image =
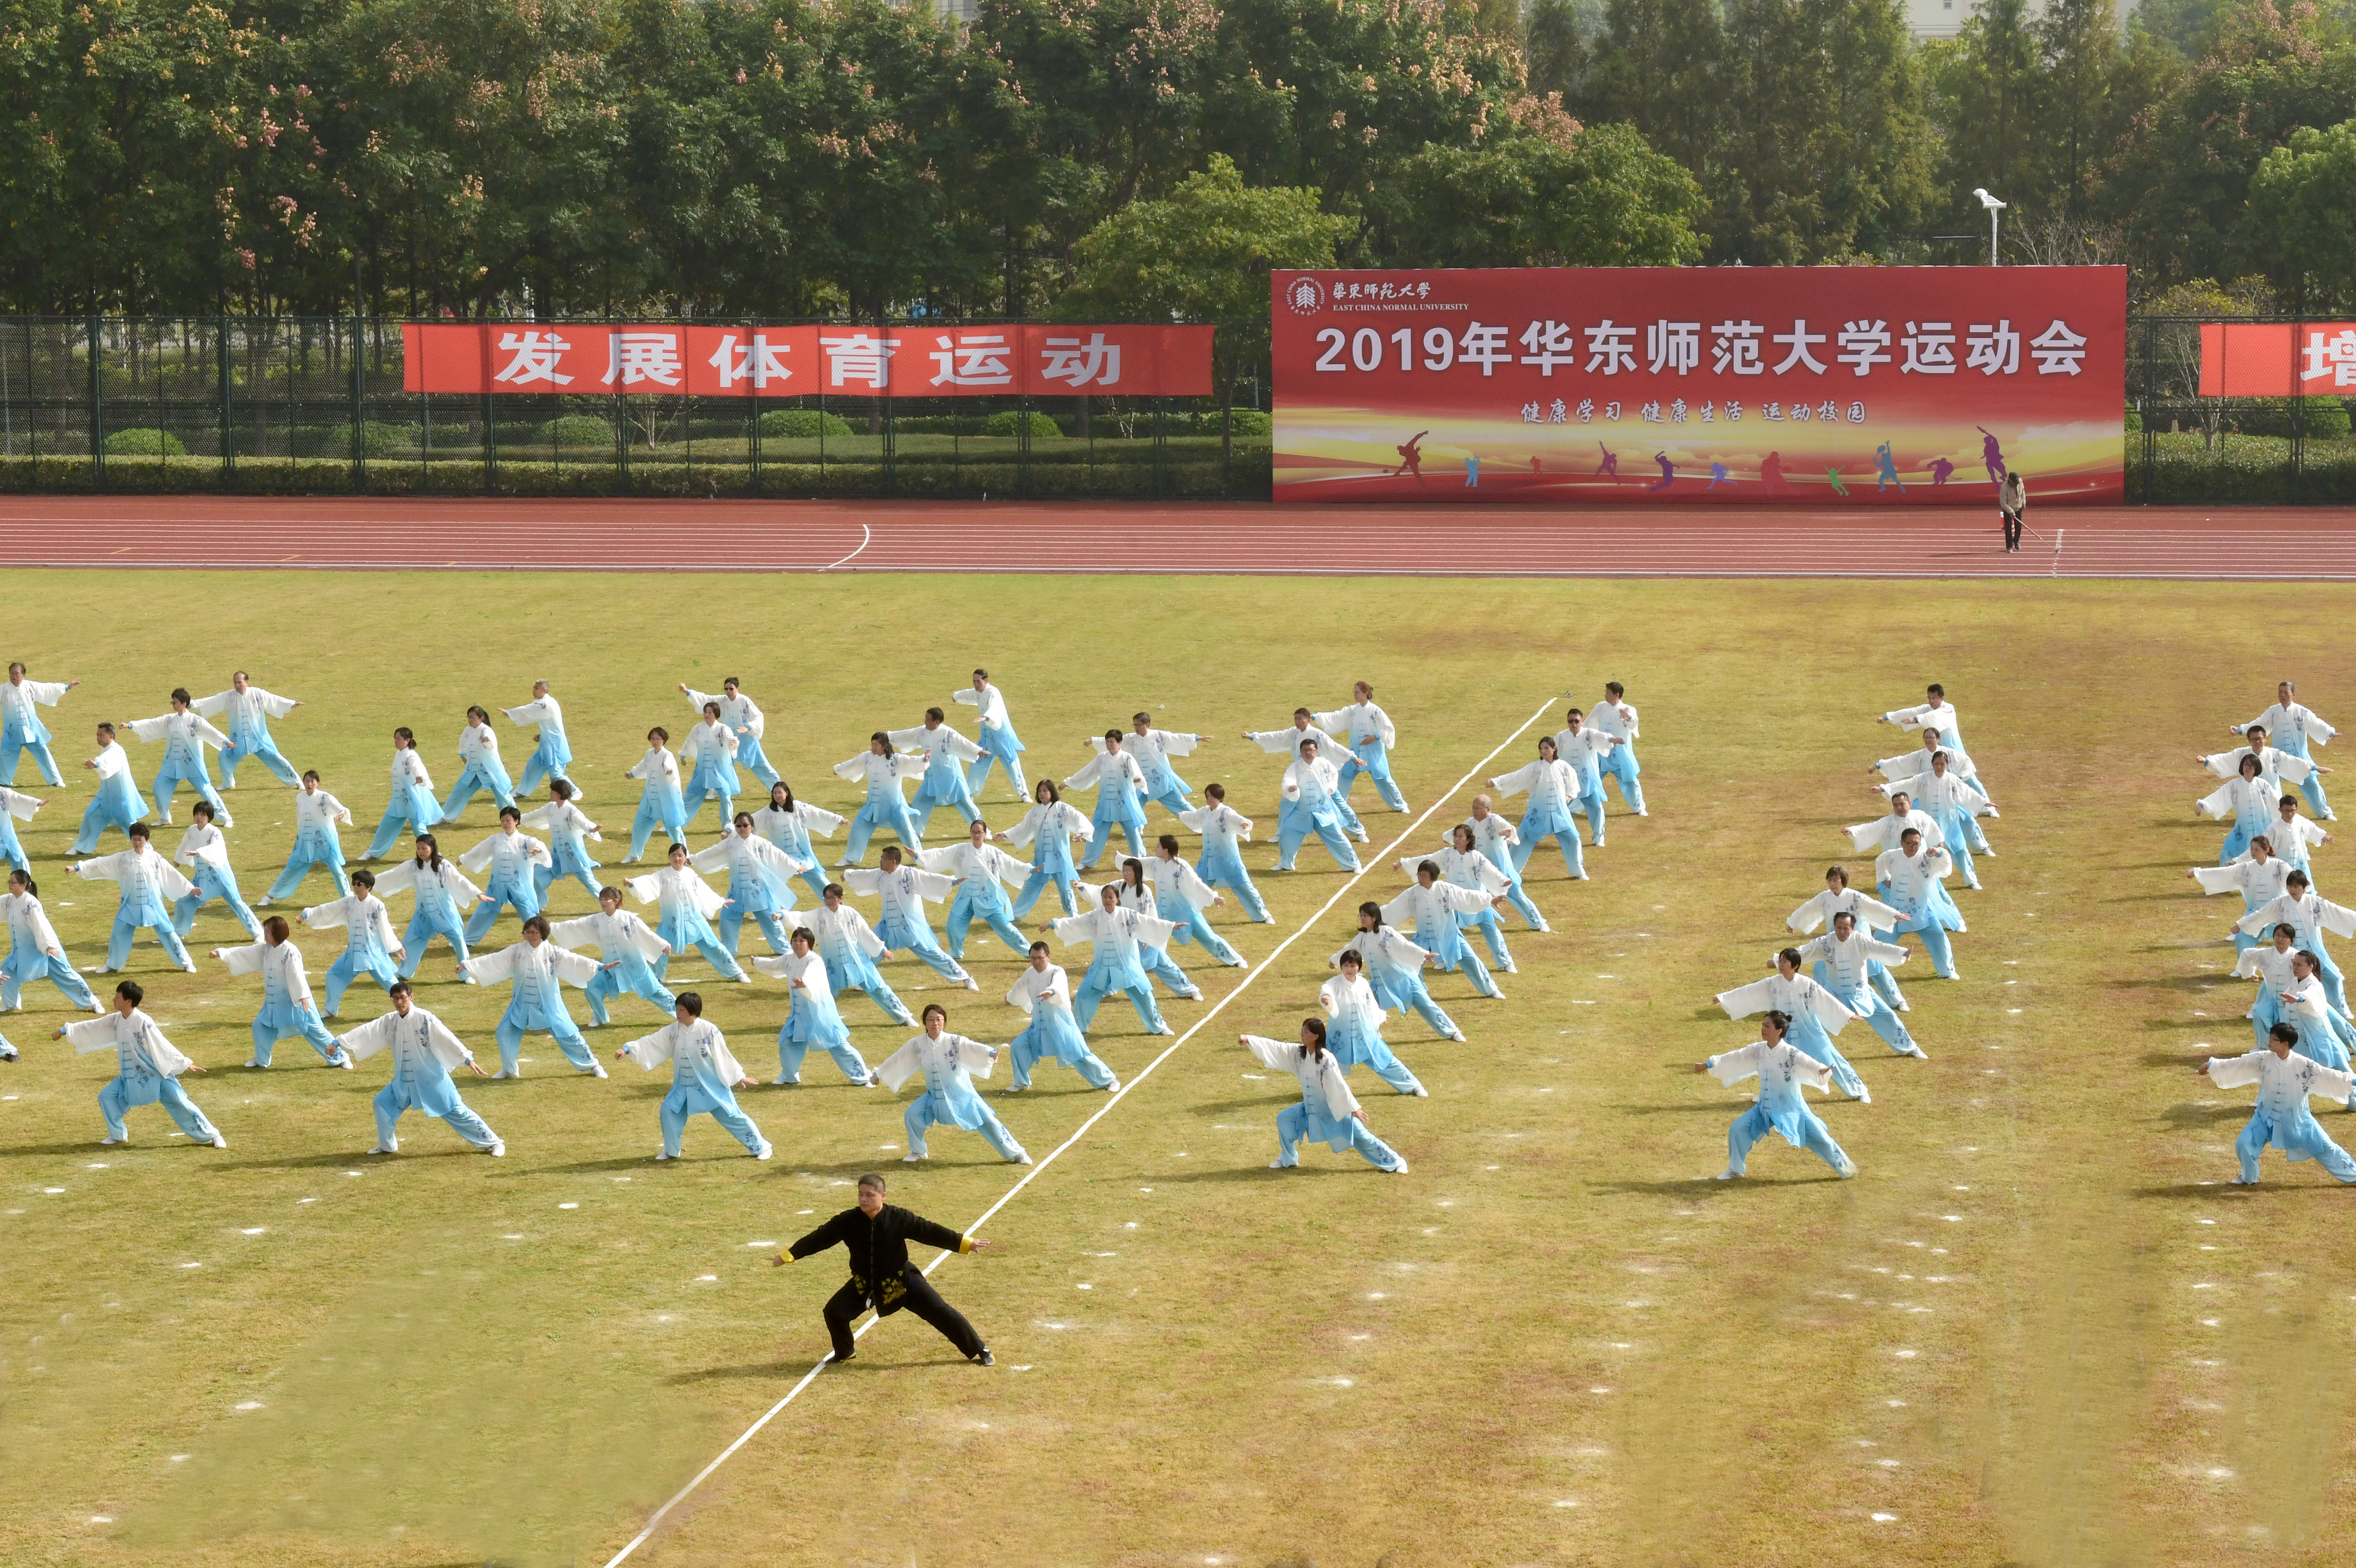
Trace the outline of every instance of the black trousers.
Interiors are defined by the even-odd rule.
[[[969,1360],[981,1354],[985,1344],[963,1315],[948,1305],[923,1275],[912,1269],[905,1277],[906,1293],[898,1305],[931,1325]],[[850,1359],[855,1349],[851,1326],[868,1303],[856,1287],[847,1283],[828,1300],[823,1310],[836,1360]]]
[[[2023,526],[2023,519],[2020,514],[2007,511],[2003,514],[2005,539],[2005,548],[2007,551],[2017,551],[2020,546]]]

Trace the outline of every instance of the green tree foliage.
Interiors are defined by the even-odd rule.
[[[2303,127],[2264,157],[2251,185],[2250,213],[2253,228],[2266,238],[2279,270],[2291,279],[2302,309],[2341,308],[2356,303],[2356,120],[2324,129]]]
[[[1322,212],[1316,190],[1294,187],[1248,188],[1235,165],[1223,155],[1213,155],[1208,170],[1183,180],[1167,199],[1135,201],[1109,217],[1079,242],[1076,278],[1060,303],[1067,316],[1109,315],[1177,322],[1241,319],[1267,312],[1273,269],[1331,267],[1337,244],[1356,227],[1352,220]]]
[[[1430,146],[1402,164],[1376,206],[1376,247],[1385,262],[1412,266],[1684,265],[1698,260],[1703,247],[1697,229],[1706,207],[1699,186],[1676,161],[1652,151],[1631,127],[1605,125],[1549,137],[1526,133],[1483,150]]]

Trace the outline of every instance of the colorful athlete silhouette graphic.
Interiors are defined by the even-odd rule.
[[[1465,460],[1465,487],[1477,487],[1479,483],[1479,459],[1477,454],[1468,454]]]
[[[1598,442],[1599,450],[1601,454],[1601,462],[1594,472],[1596,476],[1610,475],[1617,487],[1622,481],[1619,471],[1617,454]]]
[[[1712,462],[1710,469],[1710,478],[1706,489],[1713,490],[1723,484],[1732,486],[1736,482],[1730,473],[1725,464],[1721,462]]]
[[[1420,462],[1420,442],[1430,432],[1427,430],[1411,437],[1408,442],[1395,448],[1403,461],[1387,475],[1394,477],[1410,474],[1421,483]]]
[[[1530,467],[1533,477],[1539,476],[1542,473],[1542,464],[1540,457],[1534,454],[1530,460]]]
[[[1771,496],[1786,496],[1794,493],[1783,474],[1780,452],[1772,452],[1761,462],[1760,475],[1764,493]]]
[[[1934,459],[1930,466],[1934,489],[1944,486],[1955,469],[1954,464],[1943,455]]]
[[[1876,448],[1878,473],[1877,492],[1882,491],[1893,485],[1903,494],[1906,488],[1899,476],[1891,444],[1885,441]]]
[[[1984,427],[1976,427],[1984,436],[1983,461],[1991,484],[2001,484],[2006,475],[2007,471],[1998,438]]]
[[[1843,470],[1838,466],[1828,466],[1826,472],[1828,484],[1835,492],[1845,497],[1849,494],[1843,480]]]
[[[1647,487],[1648,493],[1666,491],[1670,488],[1676,476],[1672,462],[1664,452],[1656,452],[1654,461],[1660,465],[1661,478]]]

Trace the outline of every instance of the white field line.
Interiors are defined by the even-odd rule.
[[[1135,1073],[1056,1148],[1033,1166],[968,1228],[968,1233],[980,1229],[1087,1135],[1089,1130],[1249,987],[1301,936],[1314,927],[1365,875],[1389,864],[1389,857],[1411,837],[1432,815],[1471,784],[1494,759],[1554,708],[1558,699],[1550,695],[1546,702],[1376,855],[1361,858],[1361,869],[1342,885],[1315,913],[1289,934],[1233,988],[1149,1063]],[[654,1513],[641,1531],[606,1563],[605,1568],[617,1568],[655,1533],[667,1517],[699,1488],[701,1485],[809,1388],[832,1357],[814,1366],[776,1402]],[[881,1320],[872,1314],[853,1332],[854,1340]],[[921,1272],[927,1276],[948,1254],[941,1252]]]
[[[872,539],[872,530],[868,525],[862,522],[862,537],[861,545],[853,550],[828,566],[819,569],[822,571],[830,571],[846,563],[865,550]]]

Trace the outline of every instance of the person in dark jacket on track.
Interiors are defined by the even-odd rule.
[[[884,1201],[885,1180],[873,1172],[859,1178],[856,1208],[846,1210],[795,1243],[773,1261],[778,1266],[842,1245],[850,1253],[850,1279],[827,1302],[822,1311],[832,1343],[831,1360],[838,1365],[853,1358],[855,1348],[851,1324],[862,1310],[872,1307],[881,1318],[906,1307],[941,1332],[969,1360],[993,1366],[991,1352],[966,1318],[944,1300],[907,1256],[909,1241],[960,1253],[979,1252],[993,1244],[987,1240],[964,1235]]]

